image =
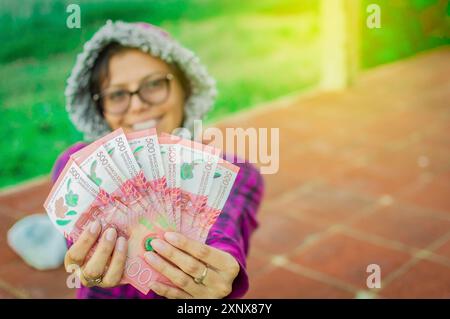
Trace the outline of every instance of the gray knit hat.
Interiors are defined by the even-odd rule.
[[[109,21],[98,30],[90,40],[85,43],[83,50],[77,57],[76,62],[68,79],[65,91],[66,101],[66,108],[75,127],[84,134],[84,138],[89,141],[97,139],[112,130],[98,111],[89,91],[89,84],[92,68],[101,50],[111,42],[117,42],[121,45],[138,48],[169,63],[175,63],[188,79],[191,93],[184,105],[185,118],[183,126],[193,134],[193,128],[194,120],[201,119],[213,106],[217,92],[215,81],[208,73],[206,69],[200,62],[199,58],[191,51],[185,48],[171,37],[168,33],[157,27],[146,23],[128,23],[120,21],[115,22]]]

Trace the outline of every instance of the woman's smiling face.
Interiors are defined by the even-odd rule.
[[[111,112],[107,100],[103,101],[104,116],[107,122],[113,130],[121,127],[127,132],[140,130],[152,127],[156,127],[159,132],[171,133],[176,128],[181,126],[183,121],[183,109],[186,97],[186,93],[183,87],[176,69],[160,59],[152,56],[137,49],[127,49],[112,56],[109,61],[108,70],[108,78],[102,85],[102,92],[107,92],[111,93],[123,91],[135,92],[144,83],[151,83],[153,79],[159,84],[158,79],[162,79],[169,74],[174,74],[173,79],[166,82],[169,88],[167,98],[161,100],[163,101],[155,105],[151,105],[141,100],[137,93],[130,98],[129,106],[125,113]],[[156,98],[159,93],[158,84],[149,84],[147,87],[150,94],[154,89]],[[146,78],[151,80],[144,81]]]

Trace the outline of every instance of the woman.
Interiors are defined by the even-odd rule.
[[[184,127],[192,132],[194,120],[201,119],[212,106],[216,94],[215,83],[193,53],[183,47],[162,30],[149,24],[116,22],[109,21],[85,44],[83,52],[79,55],[66,87],[67,110],[73,123],[85,136],[86,140],[94,140],[119,127],[131,131],[154,127],[160,132],[172,133],[175,128]],[[126,239],[118,237],[114,229],[108,230],[98,239],[101,230],[99,223],[95,223],[83,233],[82,238],[72,245],[67,252],[65,260],[66,269],[75,263],[81,267],[81,279],[83,286],[77,292],[78,298],[237,298],[243,296],[248,288],[248,279],[246,271],[246,257],[249,247],[249,237],[257,226],[256,214],[263,192],[262,178],[256,169],[248,163],[234,163],[241,167],[232,191],[222,213],[211,229],[205,244],[190,240],[178,233],[166,233],[164,240],[151,241],[157,257],[146,261],[171,280],[176,288],[157,283],[151,287],[152,291],[146,296],[129,285],[119,285],[123,272],[127,247]],[[62,154],[55,164],[52,177],[55,182],[71,154],[84,147],[85,143],[77,143]],[[86,256],[93,245],[98,242],[94,254],[87,260]]]

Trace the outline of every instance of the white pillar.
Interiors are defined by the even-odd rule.
[[[359,50],[361,21],[360,0],[322,0],[320,13],[321,37],[321,88],[325,90],[336,90],[344,88],[351,84],[354,80],[359,68]]]

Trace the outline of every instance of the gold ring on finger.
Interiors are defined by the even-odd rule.
[[[199,277],[194,278],[194,282],[197,284],[204,284],[204,280],[207,275],[208,271],[208,267],[206,264],[205,267],[201,276]]]

